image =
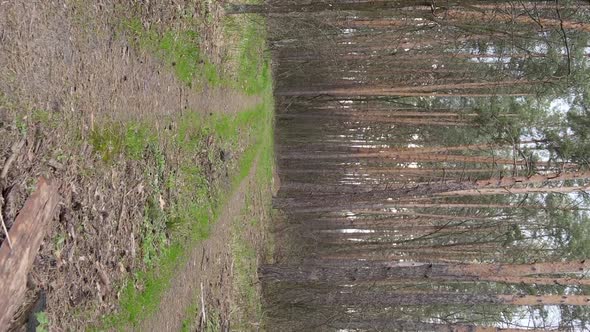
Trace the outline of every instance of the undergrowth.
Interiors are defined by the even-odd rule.
[[[250,95],[262,93],[265,88],[270,82],[270,74],[269,57],[265,55],[265,48],[260,46],[265,44],[266,34],[264,20],[259,16],[253,15],[225,16],[222,28],[227,43],[235,46],[229,47],[223,57],[225,61],[220,64],[213,63],[202,51],[200,45],[200,38],[195,29],[196,22],[188,22],[187,26],[194,29],[158,29],[157,27],[145,28],[140,19],[132,18],[122,22],[122,30],[131,36],[137,47],[150,51],[163,60],[174,72],[179,80],[188,85],[200,88],[206,85],[212,87],[226,87],[240,90]]]
[[[107,326],[118,326],[125,323],[137,324],[142,317],[150,314],[157,308],[162,291],[166,289],[175,267],[182,263],[189,248],[208,236],[213,224],[231,193],[249,173],[256,157],[259,153],[268,154],[261,148],[268,149],[269,122],[272,112],[272,101],[268,96],[264,102],[249,110],[244,111],[232,116],[220,115],[213,117],[205,117],[195,112],[188,113],[180,119],[177,133],[164,139],[170,143],[169,149],[179,151],[178,167],[166,177],[164,170],[167,166],[161,164],[169,162],[156,157],[158,150],[150,150],[150,144],[139,154],[137,145],[132,144],[141,132],[147,131],[147,127],[116,128],[98,129],[95,149],[106,157],[118,151],[132,158],[140,157],[155,160],[146,175],[151,179],[149,191],[151,195],[146,204],[144,227],[141,240],[142,256],[146,266],[158,268],[136,274],[123,289],[121,295],[121,313],[107,319]],[[221,183],[212,183],[204,173],[203,166],[196,163],[193,157],[203,151],[208,137],[214,135],[216,139],[237,142],[244,138],[240,133],[249,133],[250,142],[235,162],[228,187],[224,188]],[[161,198],[166,190],[174,192],[174,201],[162,205]],[[131,132],[138,135],[127,135]]]
[[[264,53],[265,35],[261,23],[244,18],[230,18],[224,28],[232,41],[236,41],[238,46],[228,53],[227,63],[221,67],[215,65],[201,52],[198,34],[193,30],[156,27],[146,28],[138,18],[123,21],[123,31],[133,39],[136,47],[152,53],[159,58],[174,72],[178,79],[193,89],[199,89],[206,85],[238,89],[248,94],[263,94],[263,103],[233,115],[217,114],[205,115],[197,110],[187,110],[178,118],[160,119],[169,124],[166,130],[157,130],[151,122],[104,123],[93,130],[90,141],[96,152],[107,163],[116,162],[117,158],[125,158],[144,163],[149,196],[144,209],[144,221],[140,236],[141,257],[145,268],[136,272],[120,286],[120,311],[104,318],[98,329],[122,329],[129,326],[136,326],[158,308],[162,294],[168,287],[177,267],[185,263],[190,249],[209,236],[212,227],[232,193],[249,174],[256,159],[260,158],[256,178],[272,178],[272,132],[273,106],[270,61]],[[220,154],[230,155],[234,157],[219,158]],[[182,24],[187,28],[195,25]],[[230,174],[225,179],[222,174]]]

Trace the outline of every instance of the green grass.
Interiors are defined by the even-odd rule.
[[[257,232],[267,232],[268,219],[263,222],[259,219],[265,217],[269,218],[271,210],[271,191],[274,163],[273,136],[273,113],[272,108],[274,104],[270,88],[263,96],[263,102],[250,111],[244,112],[237,116],[232,125],[247,124],[254,141],[243,153],[237,164],[232,186],[235,190],[250,173],[255,163],[257,168],[253,180],[249,185],[245,199],[245,205],[238,216],[232,221],[232,239],[231,246],[234,263],[233,270],[233,285],[234,293],[232,297],[235,301],[232,311],[232,326],[237,330],[250,330],[254,328],[254,324],[260,324],[263,320],[263,316],[260,291],[255,284],[257,280],[257,266],[259,253],[250,240],[243,236],[246,232],[246,228],[255,228]],[[192,306],[186,311],[183,326],[188,330],[194,320],[198,315],[199,297],[195,294]],[[265,252],[271,252],[270,244],[267,242]],[[231,123],[223,123],[222,127],[231,126]],[[208,322],[208,327],[215,326],[213,322]]]
[[[194,30],[156,26],[146,29],[139,19],[132,19],[123,22],[121,31],[133,40],[136,47],[149,52],[161,59],[180,81],[196,89],[205,85],[238,89],[248,94],[262,94],[263,102],[251,109],[232,115],[215,114],[207,116],[195,111],[184,112],[179,118],[163,119],[172,123],[170,130],[156,131],[153,124],[132,122],[125,124],[104,123],[91,133],[90,140],[95,150],[105,162],[114,162],[121,157],[145,164],[148,198],[144,211],[144,221],[140,236],[141,257],[146,269],[136,273],[121,285],[119,311],[103,319],[100,329],[123,329],[136,325],[154,313],[177,268],[186,262],[188,252],[209,235],[212,227],[229,198],[247,176],[258,158],[257,182],[268,184],[272,175],[273,98],[270,62],[264,52],[265,38],[264,27],[254,20],[239,18],[231,19],[227,29],[236,46],[228,54],[225,68],[218,68],[201,53],[199,36]],[[215,171],[229,167],[230,177],[224,181],[211,177],[206,161]],[[237,156],[224,164],[219,160],[220,148]],[[252,260],[252,252],[242,247],[243,261]],[[214,149],[207,145],[212,136],[215,143]],[[186,310],[194,313],[199,305],[194,305]],[[216,322],[209,322],[210,330],[215,331]],[[190,27],[196,25],[186,22],[177,26]],[[162,197],[168,200],[162,205]]]
[[[42,311],[35,314],[35,317],[37,321],[38,325],[36,328],[36,332],[45,332],[49,331],[49,326],[50,322],[46,312]]]
[[[242,331],[250,330],[254,327],[251,324],[252,321],[260,321],[262,317],[262,305],[259,292],[254,283],[257,275],[257,252],[252,243],[240,235],[244,232],[244,225],[239,221],[234,223],[232,247],[232,252],[234,261],[233,274],[233,283],[235,302],[234,307],[232,320],[234,329]],[[249,214],[245,211],[240,217],[240,219],[246,218]]]
[[[266,86],[270,84],[271,76],[269,62],[269,58],[264,48],[260,48],[259,45],[265,43],[266,35],[264,20],[261,16],[253,14],[245,15],[233,15],[224,17],[223,27],[225,35],[225,39],[237,41],[236,49],[228,54],[228,67],[234,68],[233,78],[231,86],[236,89],[241,90],[247,94],[252,95],[262,93]]]
[[[146,29],[138,18],[133,18],[122,23],[123,30],[130,34],[132,38],[140,49],[148,50],[164,61],[169,68],[174,72],[179,80],[189,86],[201,86],[206,83],[212,86],[217,86],[222,84],[222,80],[220,71],[201,51],[199,46],[200,42],[199,37],[195,30],[189,30],[169,29],[164,31],[160,31],[156,28]]]
[[[237,77],[237,81],[242,90],[250,95],[260,93],[269,82],[270,78],[270,67],[268,64],[268,58],[261,52],[265,51],[257,47],[266,37],[264,27],[256,23],[256,21],[250,21],[245,30],[241,39],[242,41],[238,58],[239,63]]]
[[[117,314],[107,317],[102,328],[120,328],[130,325],[136,325],[155,311],[159,304],[161,295],[168,287],[176,267],[186,262],[186,253],[200,241],[207,238],[213,224],[233,192],[250,172],[257,156],[264,156],[263,167],[267,175],[271,166],[271,161],[267,159],[271,156],[272,124],[272,111],[274,104],[271,90],[269,85],[261,104],[235,115],[204,116],[196,112],[185,113],[178,122],[178,130],[166,139],[172,144],[168,148],[180,151],[179,164],[175,175],[165,179],[163,160],[157,157],[159,150],[154,148],[154,144],[146,144],[142,151],[135,142],[141,142],[140,136],[149,141],[149,136],[144,137],[142,133],[149,132],[146,128],[141,129],[135,125],[124,128],[104,128],[97,130],[96,138],[97,152],[112,158],[115,149],[131,158],[141,155],[151,161],[147,176],[151,179],[149,190],[152,194],[145,207],[141,246],[144,263],[149,267],[147,271],[138,273],[122,287],[120,302],[121,310]],[[203,150],[206,139],[210,135],[215,135],[217,140],[235,142],[250,136],[250,141],[235,163],[229,187],[225,188],[208,182],[201,167],[195,164],[193,156]],[[167,208],[161,209],[158,199],[164,189],[169,189],[177,193],[176,198]]]
[[[182,320],[181,332],[191,332],[194,321],[194,317],[198,317],[198,313],[199,307],[196,301],[193,301],[190,306],[186,308],[183,321]],[[198,298],[199,294],[193,294],[194,298]]]
[[[195,330],[193,327],[196,322],[194,322],[195,317],[198,317],[201,309],[196,301],[187,308],[185,315],[186,318],[182,320],[181,332],[190,332]],[[217,332],[221,331],[221,322],[217,319],[219,315],[216,310],[212,310],[207,313],[207,321],[203,323],[204,327],[202,331],[209,332]],[[196,294],[194,298],[199,298],[200,294]]]
[[[252,232],[257,233],[268,233],[268,228],[271,211],[271,189],[274,163],[272,122],[272,118],[266,118],[267,123],[261,130],[259,138],[261,143],[258,148],[256,173],[245,200],[245,205],[240,214],[234,221],[232,225],[232,256],[234,261],[233,272],[232,323],[234,330],[245,331],[256,329],[255,324],[263,324],[264,316],[262,308],[261,291],[257,284],[257,270],[259,259],[269,259],[263,255],[270,253],[270,243],[265,243],[259,248],[245,235]]]
[[[157,138],[153,135],[150,127],[145,124],[139,123],[128,123],[124,125],[119,123],[107,123],[97,128],[90,133],[90,142],[93,147],[95,152],[99,153],[104,161],[110,162],[116,157],[122,154],[133,160],[138,160],[144,157],[144,153],[147,146],[156,142]]]
[[[265,48],[260,46],[265,44],[266,32],[263,18],[257,15],[249,15],[231,16],[225,18],[222,27],[225,32],[226,39],[231,43],[236,43],[235,47],[231,47],[225,55],[225,61],[223,66],[215,66],[200,49],[200,39],[195,30],[169,29],[145,28],[139,19],[133,18],[122,23],[122,30],[131,36],[139,48],[147,50],[159,57],[173,70],[179,80],[190,86],[201,87],[205,84],[215,87],[228,87],[240,90],[250,95],[261,93],[270,84],[271,76],[269,62],[269,58],[265,52]],[[189,21],[185,26],[195,26],[194,22]]]
[[[59,119],[53,112],[41,109],[33,109],[31,113],[31,117],[33,121],[41,124],[49,128],[57,128]]]

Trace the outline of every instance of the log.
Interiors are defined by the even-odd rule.
[[[44,236],[50,227],[59,198],[57,187],[41,177],[38,182],[36,191],[28,198],[16,218],[14,223],[9,232],[12,243],[12,249],[9,245],[5,240],[0,248],[0,302],[0,331],[5,331],[8,327],[14,313],[22,303],[26,288],[27,275],[30,271]]]

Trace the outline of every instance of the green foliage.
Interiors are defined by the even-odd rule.
[[[270,83],[271,78],[270,61],[269,56],[265,53],[266,33],[264,19],[258,15],[249,15],[229,16],[224,18],[224,30],[227,40],[237,40],[237,48],[234,53],[230,53],[228,61],[233,69],[228,75],[233,78],[229,85],[246,93],[251,95],[261,93]]]
[[[235,309],[232,309],[232,320],[237,330],[247,330],[252,328],[252,322],[262,323],[263,314],[260,289],[256,285],[257,277],[257,267],[259,259],[257,249],[251,241],[246,238],[247,228],[253,228],[264,233],[264,223],[260,222],[262,209],[266,212],[270,212],[271,206],[264,196],[259,196],[259,192],[270,195],[269,188],[272,182],[274,162],[273,147],[272,113],[263,109],[269,109],[274,105],[271,93],[266,93],[262,104],[258,106],[264,117],[256,121],[257,127],[255,131],[257,145],[256,149],[246,150],[243,154],[239,164],[239,172],[236,179],[242,179],[248,175],[254,162],[249,160],[256,158],[257,168],[252,187],[245,199],[245,205],[242,209],[240,215],[234,219],[232,226],[232,255],[234,260],[233,277],[233,287],[235,294]]]
[[[53,240],[54,244],[55,252],[56,257],[60,257],[62,251],[64,247],[64,243],[66,238],[65,234],[61,233],[58,233]]]
[[[116,326],[121,327],[130,324],[136,325],[143,317],[151,314],[157,309],[164,290],[168,288],[170,280],[174,273],[175,267],[182,263],[184,250],[180,244],[174,244],[163,249],[158,258],[158,268],[143,272],[137,273],[134,279],[128,281],[126,286],[122,289],[120,301],[121,310],[117,315],[106,317],[103,328],[115,327]]]
[[[262,316],[262,312],[260,295],[253,281],[257,274],[257,253],[252,243],[245,240],[240,234],[244,231],[240,223],[242,218],[246,217],[248,213],[241,213],[243,214],[239,217],[240,221],[234,222],[233,238],[232,245],[232,255],[234,263],[233,268],[233,285],[236,292],[237,308],[240,312],[242,317],[254,317],[259,320]],[[247,324],[250,322],[237,320],[234,325],[237,330],[245,330],[249,327],[241,324]]]
[[[269,57],[265,53],[266,34],[264,20],[261,16],[247,15],[243,17],[225,17],[223,28],[230,43],[236,42],[236,51],[232,50],[228,51],[226,62],[229,64],[219,69],[200,49],[201,42],[196,29],[197,24],[187,16],[183,20],[185,28],[179,29],[160,28],[154,27],[146,29],[139,19],[133,18],[123,22],[122,30],[128,33],[136,42],[138,47],[154,53],[172,68],[179,80],[190,86],[202,86],[206,83],[210,86],[223,86],[239,89],[250,95],[261,93],[270,83],[271,78]],[[204,8],[208,8],[211,4],[205,4]]]
[[[185,192],[180,196],[191,200],[184,204],[178,204],[182,209],[174,208],[171,215],[173,227],[176,229],[190,223],[192,230],[185,228],[184,233],[191,234],[190,240],[193,244],[206,237],[211,226],[211,222],[215,220],[231,194],[249,173],[254,163],[257,162],[256,182],[253,186],[254,190],[270,185],[272,178],[272,169],[274,165],[273,148],[272,144],[273,132],[272,122],[273,116],[273,108],[272,91],[267,88],[262,103],[249,110],[244,111],[232,116],[217,115],[198,122],[200,126],[190,126],[186,124],[179,126],[183,131],[183,137],[199,137],[192,130],[215,134],[219,140],[234,141],[239,137],[252,136],[251,141],[238,160],[231,180],[232,186],[225,191],[221,191],[210,188],[199,193],[199,188],[204,188],[205,184],[201,169],[197,167],[189,168],[182,172],[181,177],[189,177],[192,173],[194,182],[188,181],[193,189],[198,188],[189,193]],[[241,298],[246,299],[248,312],[255,312],[257,317],[261,316],[260,297],[251,279],[256,275],[256,253],[251,244],[240,237],[240,224],[245,220],[256,220],[247,214],[250,210],[244,209],[239,217],[234,222],[232,248],[236,261],[234,268],[235,277],[241,285],[238,289]],[[183,330],[189,329],[199,306],[199,297],[195,294],[195,299],[186,312],[186,317],[183,321]],[[211,320],[206,325],[206,331],[217,331],[219,327],[219,322],[213,319],[214,315],[210,314]],[[211,205],[204,205],[199,203],[207,200]],[[251,200],[251,191],[247,197]],[[267,205],[270,210],[270,199]]]
[[[49,324],[50,322],[46,312],[42,311],[35,314],[35,317],[37,321],[38,325],[36,328],[36,332],[45,332],[49,331]]]
[[[118,155],[123,154],[134,160],[139,160],[143,158],[147,146],[156,140],[155,136],[150,134],[150,130],[146,125],[137,123],[130,123],[125,125],[116,123],[106,124],[97,128],[90,133],[90,142],[96,152],[100,154],[102,158],[105,162],[112,162]]]
[[[151,136],[148,127],[137,124],[132,124],[127,127],[123,141],[123,147],[126,154],[131,158],[135,160],[138,160],[142,158],[147,145],[152,143],[156,140],[155,137]]]
[[[134,38],[137,42],[139,47],[153,52],[163,60],[168,66],[172,68],[178,79],[189,86],[206,82],[213,86],[220,85],[222,82],[218,68],[203,55],[199,48],[199,37],[195,30],[176,30],[172,29],[162,32],[154,28],[146,30],[138,19],[130,19],[122,25]]]
[[[508,232],[506,234],[506,239],[504,245],[505,246],[511,245],[515,242],[521,241],[524,239],[524,235],[522,233],[521,228],[516,225],[511,225],[509,228]]]
[[[268,85],[270,77],[269,61],[267,57],[263,55],[264,49],[259,46],[265,42],[265,36],[263,27],[254,23],[249,23],[243,34],[238,61],[239,63],[237,79],[238,83],[247,94],[255,94],[260,92]]]
[[[160,249],[166,244],[166,223],[167,217],[162,209],[158,205],[158,203],[155,199],[155,197],[151,197],[147,202],[145,209],[145,222],[142,224],[143,228],[141,231],[141,247],[144,264],[149,267],[158,259]]]
[[[113,158],[121,153],[123,148],[123,137],[122,133],[118,129],[118,128],[106,126],[106,127],[96,129],[90,133],[90,141],[95,151],[99,153],[104,161],[112,161]]]
[[[55,128],[57,125],[56,120],[57,122],[57,119],[55,115],[51,112],[47,110],[39,109],[34,109],[32,112],[32,119],[33,121],[41,124],[51,128]]]
[[[22,136],[26,136],[28,129],[28,128],[27,124],[25,120],[20,118],[16,118],[15,121],[15,125]]]
[[[590,253],[590,233],[589,229],[590,223],[586,222],[582,225],[576,225],[572,228],[571,235],[571,239],[569,245],[568,252],[569,250],[569,256],[579,258],[585,258],[589,257]]]
[[[196,34],[194,31],[177,32],[167,31],[160,38],[157,49],[168,64],[174,67],[174,71],[179,79],[188,85],[190,85],[199,71],[199,67],[204,61],[201,57],[198,47],[198,42]]]
[[[590,166],[590,113],[587,109],[581,110],[577,109],[573,109],[566,114],[565,118],[560,127],[554,129],[552,128],[546,131],[547,138],[549,142],[549,150],[554,153],[556,158],[565,161],[569,161],[581,163],[587,167]]]

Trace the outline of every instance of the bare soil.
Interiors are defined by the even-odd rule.
[[[228,89],[205,89],[200,92],[181,83],[161,61],[147,53],[133,49],[126,35],[116,28],[123,8],[131,7],[131,1],[42,1],[18,0],[0,2],[0,170],[14,154],[15,160],[7,169],[7,177],[0,180],[0,210],[9,228],[41,174],[59,183],[61,200],[53,227],[46,236],[29,278],[27,298],[15,320],[14,329],[22,330],[33,306],[47,312],[54,331],[71,330],[100,322],[101,317],[117,309],[118,286],[126,277],[143,268],[138,246],[146,202],[151,193],[144,174],[156,161],[150,157],[139,160],[130,160],[118,157],[106,164],[93,150],[88,137],[96,125],[102,121],[150,120],[156,123],[157,131],[172,125],[165,119],[189,110],[197,110],[205,114],[237,112],[259,102],[258,97],[250,97]],[[243,187],[232,199],[210,238],[191,253],[191,265],[183,267],[163,301],[162,310],[144,327],[156,330],[177,330],[179,320],[174,319],[187,304],[184,294],[192,295],[202,282],[208,306],[218,305],[218,314],[228,317],[227,284],[231,270],[231,260],[226,249],[227,238],[226,223],[242,199]],[[209,15],[215,23],[220,14],[219,8],[196,4],[192,1],[170,0],[137,5],[144,25],[167,21],[175,25],[179,15],[185,15],[188,7],[193,15]],[[200,30],[206,51],[213,61],[222,61],[223,40],[216,24],[204,23]],[[190,290],[182,287],[190,284]]]

